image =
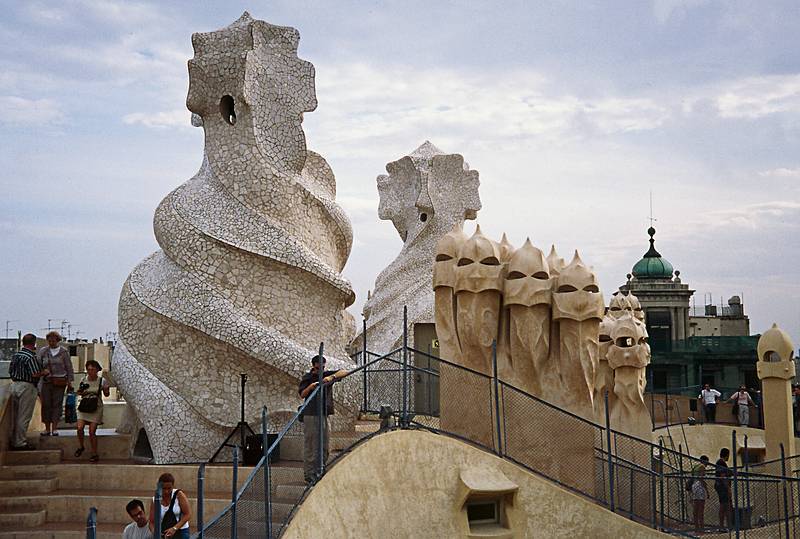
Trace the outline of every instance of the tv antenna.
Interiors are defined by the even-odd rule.
[[[653,195],[652,190],[650,190],[649,197],[649,203],[650,211],[648,219],[649,219],[650,223],[650,227],[653,227],[654,222],[657,222],[657,219],[653,217]]]
[[[17,329],[15,328],[11,328],[10,325],[11,324],[19,322],[19,320],[6,320],[5,323],[5,338],[9,340],[9,334],[11,329]]]

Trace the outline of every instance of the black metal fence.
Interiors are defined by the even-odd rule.
[[[676,448],[630,436],[615,429],[606,415],[605,424],[597,424],[542,400],[497,378],[496,356],[490,373],[478,372],[410,347],[405,332],[402,347],[382,356],[363,350],[353,358],[360,365],[347,376],[361,388],[361,414],[381,416],[381,429],[376,432],[351,432],[345,440],[330,439],[342,451],[337,458],[327,459],[321,441],[331,436],[318,421],[316,431],[307,433],[300,418],[315,398],[318,417],[326,417],[321,394],[328,385],[321,379],[296,414],[280,427],[276,440],[268,444],[267,410],[262,410],[263,456],[242,487],[236,490],[238,451],[234,451],[234,477],[230,505],[206,524],[203,519],[203,466],[198,473],[198,538],[279,537],[310,488],[338,458],[365,439],[386,430],[416,428],[452,436],[498,455],[632,520],[663,531],[690,537],[716,532],[736,537],[800,537],[800,510],[798,506],[800,461],[793,457],[758,465],[737,462],[735,431],[732,438],[730,476],[715,476],[721,469],[685,454],[681,444]],[[291,437],[316,440],[316,453],[310,481],[301,481],[298,468],[273,464],[270,457]]]

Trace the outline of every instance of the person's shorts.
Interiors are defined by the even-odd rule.
[[[730,496],[729,492],[727,488],[714,488],[718,496],[720,505],[727,506],[730,501]]]

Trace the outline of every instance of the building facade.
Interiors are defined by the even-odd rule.
[[[642,258],[634,265],[626,283],[618,288],[623,294],[632,293],[639,298],[643,308],[652,352],[652,362],[648,369],[648,389],[652,391],[691,394],[706,382],[726,393],[732,391],[743,383],[754,390],[759,387],[756,369],[758,335],[749,336],[749,323],[740,297],[732,296],[726,308],[706,304],[703,316],[694,316],[690,307],[694,290],[681,281],[680,273],[655,248],[655,229],[651,226],[648,230],[650,246]]]

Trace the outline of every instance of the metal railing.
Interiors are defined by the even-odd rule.
[[[97,535],[97,511],[96,507],[92,506],[88,512],[86,524],[86,539],[96,539]]]
[[[653,430],[660,428],[699,423],[709,422],[704,407],[697,397],[702,389],[700,385],[677,387],[668,387],[658,391],[649,391],[644,395],[650,409]],[[738,415],[731,413],[733,404],[729,402],[730,397],[738,391],[738,387],[716,387],[723,394],[716,406],[716,411],[714,423],[728,425],[738,425]],[[749,426],[753,428],[763,428],[763,411],[761,405],[762,391],[755,389],[748,390],[754,404],[750,406]],[[652,373],[648,384],[652,388]]]
[[[326,458],[326,442],[330,436],[326,402],[327,392],[332,390],[333,382],[327,384],[323,380],[324,369],[320,369],[316,387],[311,391],[297,411],[278,431],[274,440],[268,444],[270,428],[267,407],[262,407],[262,457],[246,479],[242,487],[237,489],[238,479],[238,448],[234,448],[234,458],[231,502],[208,523],[204,522],[204,464],[198,470],[198,530],[193,538],[218,539],[254,537],[270,539],[280,537],[297,507],[309,490],[324,474],[327,468],[362,441],[370,437],[375,433],[358,433],[343,450],[337,459],[330,461]],[[307,415],[325,418],[321,421],[314,421],[317,427],[313,433],[313,445],[316,450],[313,467],[305,483],[297,477],[299,471],[297,467],[275,465],[273,461],[281,443],[293,438],[306,437],[306,425],[310,423],[302,418]],[[383,361],[390,354],[379,356],[349,372],[348,377],[355,377],[360,372]],[[312,415],[309,408],[316,405],[316,414]],[[320,357],[324,351],[322,343],[319,350]]]
[[[359,366],[347,375],[361,387],[361,413],[381,415],[381,430],[372,433],[354,432],[343,446],[343,454],[370,437],[391,428],[414,428],[454,437],[491,452],[619,514],[665,532],[692,537],[725,527],[732,537],[795,537],[800,535],[800,511],[798,507],[800,460],[785,458],[764,466],[736,462],[736,439],[733,431],[731,452],[734,457],[730,477],[713,475],[722,470],[682,452],[686,445],[642,440],[615,429],[606,413],[605,423],[600,425],[543,400],[498,378],[496,352],[492,358],[491,374],[479,372],[410,347],[405,329],[401,347],[381,356],[368,351],[366,345],[354,358]],[[324,454],[326,411],[322,397],[331,384],[324,384],[320,373],[319,383],[293,417],[288,420],[272,443],[267,445],[267,408],[262,409],[262,457],[241,488],[237,489],[238,450],[235,454],[231,503],[207,524],[203,520],[203,465],[198,471],[198,538],[280,537],[307,492],[337,460],[328,462]],[[312,401],[317,405],[318,428],[312,435],[317,442],[313,473],[307,485],[296,480],[297,469],[272,465],[272,457],[281,443],[306,433],[300,419]]]

